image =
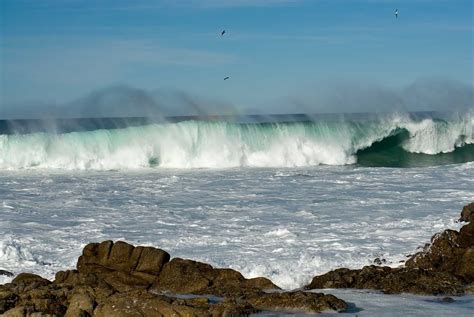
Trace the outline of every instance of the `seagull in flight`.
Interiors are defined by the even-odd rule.
[[[396,18],[398,18],[398,13],[399,13],[397,8],[394,13]]]
[[[222,30],[221,35],[222,36],[227,32],[224,30]]]
[[[224,81],[230,79],[230,77],[228,76],[224,78]]]

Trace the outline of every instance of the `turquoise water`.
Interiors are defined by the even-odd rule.
[[[30,168],[79,169],[105,170],[147,168],[219,168],[242,167],[296,167],[326,165],[350,165],[400,167],[430,166],[474,161],[474,118],[471,112],[462,116],[441,119],[428,117],[417,119],[407,115],[393,114],[365,120],[331,119],[308,121],[241,123],[226,121],[191,120],[178,122],[167,122],[109,129],[95,129],[87,131],[57,132],[52,127],[49,131],[21,134],[0,134],[0,170],[10,170]]]

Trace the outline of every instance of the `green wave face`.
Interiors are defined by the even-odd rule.
[[[242,124],[225,122],[187,121],[176,123],[157,124],[119,129],[64,133],[38,133],[18,135],[0,135],[0,170],[12,170],[30,168],[89,169],[178,168],[284,167],[358,164],[365,166],[379,166],[402,167],[460,163],[474,161],[473,138],[473,114],[469,114],[448,120],[436,120],[432,119],[414,120],[407,116],[395,115],[368,121],[328,121]]]
[[[378,142],[376,142],[370,147],[357,152],[357,164],[362,166],[377,167],[422,167],[452,164],[459,164],[474,161],[474,144],[462,144],[458,147],[455,147],[453,151],[444,153],[443,152],[435,154],[415,153],[407,151],[402,147],[405,143],[410,141],[410,133],[406,130],[400,130],[399,132]]]

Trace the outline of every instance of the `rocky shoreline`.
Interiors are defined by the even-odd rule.
[[[426,244],[421,252],[416,253],[408,259],[403,267],[394,268],[377,266],[366,266],[361,269],[353,270],[343,268],[331,271],[325,274],[314,277],[310,284],[304,289],[341,288],[372,289],[379,290],[389,294],[407,293],[429,295],[462,295],[468,292],[474,292],[474,220],[474,202],[463,208],[459,221],[470,222],[461,228],[459,232],[452,230],[446,230],[433,236],[430,244]]]
[[[234,269],[214,268],[208,264],[180,258],[172,258],[166,251],[152,247],[134,246],[122,241],[87,244],[78,260],[76,270],[58,271],[53,282],[34,274],[20,273],[9,283],[0,286],[0,313],[4,316],[164,316],[244,316],[263,311],[316,313],[326,311],[342,312],[347,310],[348,304],[337,297],[307,290],[327,288],[351,288],[380,290],[388,294],[405,293],[436,295],[460,295],[474,291],[474,202],[463,208],[460,221],[468,221],[459,231],[447,230],[435,235],[422,251],[410,257],[403,267],[395,268],[372,265],[356,270],[341,268],[316,277],[303,290],[291,291],[282,291],[268,279],[263,277],[247,279]],[[10,276],[10,272],[0,270],[0,274]]]

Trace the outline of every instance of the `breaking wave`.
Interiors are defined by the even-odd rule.
[[[219,121],[205,121],[193,120],[171,123],[153,124],[115,129],[104,129],[63,133],[40,132],[25,134],[0,134],[0,170],[11,170],[35,168],[113,170],[151,167],[158,168],[220,168],[243,167],[296,167],[300,166],[360,164],[366,166],[426,166],[474,161],[474,117],[472,113],[447,120],[431,118],[415,119],[407,115],[394,115],[373,120],[326,120],[291,122],[241,123]]]

